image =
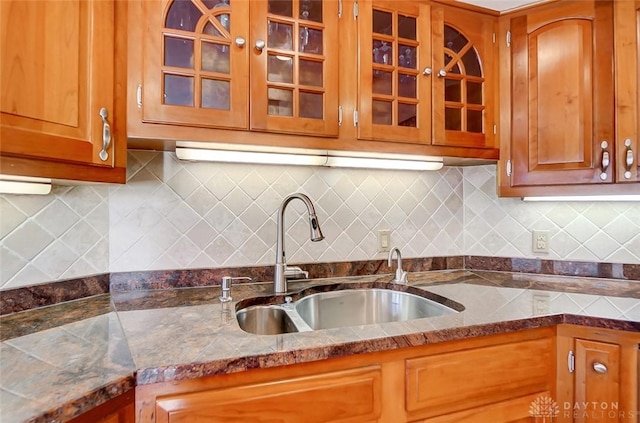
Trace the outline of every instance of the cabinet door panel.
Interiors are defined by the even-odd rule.
[[[202,421],[211,423],[273,421],[292,423],[335,422],[355,422],[376,421],[381,414],[380,403],[380,369],[377,365],[359,369],[340,371],[319,375],[224,389],[199,392],[158,398],[156,403],[157,423],[188,423]]]
[[[3,141],[0,150],[5,155],[110,166],[114,164],[113,139],[106,150],[107,155],[104,160],[98,156],[103,147],[103,123],[100,114],[101,107],[107,110],[109,124],[113,124],[114,102],[114,5],[111,1],[1,1],[0,5],[0,23],[2,68],[1,77],[1,114],[0,134]]]
[[[358,135],[361,139],[429,144],[431,140],[431,76],[423,74],[424,68],[431,66],[431,46],[430,39],[431,27],[429,17],[430,7],[423,3],[403,1],[393,2],[374,1],[361,2],[359,9],[360,74],[359,79],[359,110]]]
[[[448,414],[466,409],[478,407],[507,400],[516,396],[524,396],[549,389],[553,378],[553,370],[548,364],[552,361],[553,345],[551,339],[542,339],[461,351],[408,360],[406,365],[407,379],[406,385],[407,397],[406,408],[412,417],[429,417],[441,414]]]
[[[616,148],[619,153],[616,165],[617,181],[622,182],[635,182],[640,181],[640,150],[640,10],[640,1],[628,1],[616,2],[614,8],[615,13],[616,49],[616,125]]]
[[[338,42],[338,2],[314,0],[302,1],[294,0],[288,1],[266,0],[251,3],[251,39],[253,43],[264,42],[265,46],[259,50],[251,46],[251,130],[323,136],[338,136]]]
[[[585,1],[565,3],[515,18],[511,22],[512,40],[512,141],[513,167],[512,186],[613,182],[612,166],[615,161],[614,129],[613,40],[613,22],[612,3]],[[604,167],[607,154],[610,164]]]
[[[611,417],[608,412],[603,412],[616,404],[620,404],[620,345],[580,339],[576,339],[575,368],[575,403],[581,407],[574,415],[574,423],[582,423],[592,421],[619,422],[617,411]],[[588,404],[585,408],[584,404]]]
[[[434,57],[433,62],[434,73],[433,80],[433,125],[434,133],[432,144],[468,147],[493,147],[495,136],[493,132],[493,126],[495,122],[494,83],[495,74],[494,63],[495,46],[492,40],[495,22],[493,17],[447,7],[433,7],[432,12],[432,40]],[[443,69],[447,75],[443,77],[437,73]]]
[[[246,129],[248,125],[248,54],[250,47],[235,41],[239,36],[248,44],[249,28],[249,2],[241,0],[222,0],[218,2],[195,0],[145,1],[143,6],[146,23],[144,36],[143,71],[143,122],[164,123],[202,127],[218,127]]]

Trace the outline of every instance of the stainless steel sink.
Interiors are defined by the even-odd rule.
[[[351,289],[318,293],[303,297],[295,304],[295,309],[302,319],[314,330],[411,320],[455,313],[455,310],[435,301],[406,292],[384,289]]]
[[[276,305],[257,305],[241,309],[236,313],[237,319],[241,329],[247,332],[255,334],[268,335],[297,332],[298,330],[284,309]]]

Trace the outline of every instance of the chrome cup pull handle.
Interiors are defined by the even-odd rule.
[[[104,107],[100,109],[99,114],[102,120],[103,125],[102,132],[102,140],[103,142],[101,151],[99,153],[99,157],[102,161],[106,161],[108,159],[108,155],[107,151],[111,142],[111,128],[109,123],[107,119],[108,117],[108,110]]]
[[[602,153],[602,157],[601,161],[602,171],[600,174],[600,179],[604,181],[605,180],[607,179],[607,171],[609,167],[610,163],[610,155],[608,151],[607,150],[608,146],[608,142],[606,141],[602,141],[601,144]]]
[[[594,362],[593,364],[593,368],[596,373],[602,374],[606,374],[608,370],[606,365],[598,362]]]
[[[631,169],[634,163],[635,158],[634,157],[634,153],[632,147],[631,148],[632,142],[630,138],[626,138],[624,144],[627,149],[625,155],[625,166],[624,179],[631,179],[632,175]]]

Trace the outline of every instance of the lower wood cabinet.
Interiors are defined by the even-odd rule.
[[[182,381],[137,386],[136,391],[137,423],[220,422],[256,422],[261,421],[295,423],[326,422],[378,422],[389,423],[412,422],[480,422],[505,423],[530,421],[529,408],[538,395],[553,395],[555,383],[555,328],[551,327],[394,350],[376,353],[370,353],[275,368],[262,369]]]
[[[134,390],[131,390],[69,421],[69,423],[135,423]]]
[[[558,391],[557,400],[559,411],[558,422],[623,422],[637,423],[639,406],[638,401],[638,387],[640,375],[638,366],[639,354],[640,334],[602,329],[597,329],[561,324],[558,328],[558,351],[557,355],[558,379]]]

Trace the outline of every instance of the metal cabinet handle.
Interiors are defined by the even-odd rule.
[[[266,45],[265,41],[263,40],[257,40],[255,43],[255,48],[258,52],[262,52]]]
[[[246,42],[245,38],[241,37],[242,36],[237,36],[235,39],[235,43],[237,47],[241,48],[245,46]]]
[[[437,75],[439,78],[443,78],[447,76],[447,72],[443,69],[440,69],[437,74]]]
[[[602,155],[601,163],[602,167],[602,171],[600,174],[600,179],[604,181],[605,180],[607,179],[607,171],[610,164],[610,155],[608,151],[607,150],[608,146],[608,142],[606,141],[602,141],[601,143]]]
[[[594,362],[593,364],[593,368],[596,373],[604,374],[607,373],[607,369],[606,365],[598,362]]]
[[[432,74],[432,72],[433,72],[431,67],[426,67],[423,71],[423,75],[424,75],[428,76]]]
[[[626,138],[624,144],[627,149],[625,155],[625,166],[624,179],[630,179],[632,176],[631,168],[634,163],[634,153],[631,147],[632,142],[630,138]]]
[[[108,117],[108,110],[104,107],[100,109],[99,114],[102,120],[103,125],[102,136],[103,140],[102,149],[99,153],[99,157],[102,161],[106,161],[108,159],[108,155],[107,150],[110,144],[111,140],[111,129],[107,119]]]

